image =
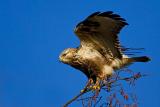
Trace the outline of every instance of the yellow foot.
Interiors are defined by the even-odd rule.
[[[91,89],[94,90],[100,90],[100,85],[95,85],[91,86]]]
[[[96,83],[91,85],[89,88],[93,91],[98,90],[100,90],[101,87],[99,81],[96,81]]]
[[[83,93],[85,90],[83,89],[79,92]]]

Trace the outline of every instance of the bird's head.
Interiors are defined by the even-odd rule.
[[[67,48],[69,49],[66,49],[60,54],[59,59],[61,62],[69,64],[73,59],[74,55],[75,55],[76,49],[72,48]]]

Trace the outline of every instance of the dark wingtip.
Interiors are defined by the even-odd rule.
[[[113,14],[113,12],[111,11],[105,11],[107,12],[103,12],[98,15],[98,16],[102,16],[106,17]]]
[[[88,18],[94,17],[95,16],[101,13],[98,11],[96,12],[95,12],[88,16]]]
[[[119,15],[114,13],[111,11],[106,11],[108,12],[104,12],[97,14],[99,16],[108,17],[121,22],[125,25],[129,25],[124,18],[123,18]]]
[[[115,20],[119,21],[125,25],[129,25],[124,18],[123,19],[120,15],[116,14],[112,11],[101,12],[97,11],[98,12],[95,12],[88,16],[87,18],[91,18],[95,16],[99,16],[111,18],[114,20]]]

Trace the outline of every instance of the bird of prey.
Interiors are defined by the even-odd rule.
[[[81,22],[76,26],[74,31],[80,40],[80,46],[76,48],[70,48],[66,49],[61,53],[59,57],[60,61],[73,67],[81,71],[94,83],[95,83],[100,80],[105,80],[108,76],[112,76],[113,73],[122,68],[135,62],[146,62],[150,61],[150,58],[146,56],[134,57],[128,57],[128,56],[124,54],[123,49],[119,42],[118,35],[121,29],[126,25],[128,25],[125,19],[124,19],[118,15],[113,13],[112,11],[108,11],[106,12],[96,12],[87,17],[86,19]]]

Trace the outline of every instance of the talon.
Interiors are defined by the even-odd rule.
[[[79,92],[83,93],[85,91],[83,89]]]
[[[96,90],[97,86],[94,85],[92,88],[94,90]]]
[[[99,91],[100,87],[99,85],[97,86],[92,87],[96,90],[97,88]]]
[[[97,89],[100,90],[100,86],[97,86]]]
[[[97,90],[100,90],[100,86],[98,85],[95,85],[88,87],[94,91]]]

